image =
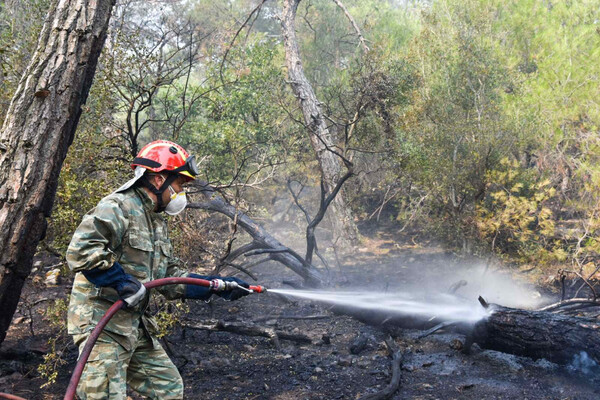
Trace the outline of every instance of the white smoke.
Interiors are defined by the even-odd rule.
[[[481,296],[489,303],[495,303],[506,307],[525,308],[533,309],[551,301],[545,298],[532,286],[511,276],[506,270],[502,271],[491,270],[481,263],[475,264],[462,267],[451,268],[440,276],[438,282],[445,283],[448,287],[454,283],[463,281],[464,285],[457,289],[455,293],[463,297],[474,300]],[[442,286],[437,290],[444,290]]]
[[[578,354],[574,354],[573,361],[569,364],[568,369],[573,372],[581,372],[587,375],[598,371],[599,366],[597,362],[590,357],[585,351],[582,351]]]

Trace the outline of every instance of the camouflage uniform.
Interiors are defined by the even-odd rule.
[[[163,217],[153,211],[155,204],[142,188],[131,188],[119,193],[114,193],[101,200],[95,208],[88,212],[75,232],[67,252],[68,266],[76,273],[68,310],[68,330],[81,351],[91,331],[97,324],[106,311],[118,298],[116,291],[107,287],[99,288],[87,280],[80,271],[97,268],[108,269],[118,260],[126,272],[136,278],[142,283],[159,278],[187,275],[178,259],[172,257],[172,246],[168,237],[167,224]],[[126,382],[139,393],[154,399],[183,399],[183,384],[179,373],[155,337],[157,327],[153,317],[146,312],[150,295],[149,291],[137,307],[119,310],[104,329],[90,356],[78,388],[78,395],[83,399],[126,399]],[[185,285],[169,285],[156,289],[168,299],[182,297],[185,291]]]

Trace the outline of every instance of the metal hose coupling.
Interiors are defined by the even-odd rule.
[[[210,290],[214,291],[215,292],[220,292],[224,291],[231,290],[238,288],[240,286],[234,281],[225,281],[221,279],[214,279],[210,281]]]
[[[248,288],[240,285],[234,281],[225,281],[221,279],[214,279],[210,281],[210,290],[216,292],[229,291],[227,290],[240,289],[246,291],[250,293],[263,293],[267,291],[265,287],[258,285],[253,285]]]

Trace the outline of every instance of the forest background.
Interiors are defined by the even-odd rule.
[[[597,275],[600,186],[600,108],[598,103],[600,43],[600,1],[348,0],[343,3],[361,31],[360,37],[337,2],[322,0],[301,1],[296,22],[302,62],[325,114],[336,148],[354,163],[354,176],[345,184],[343,195],[359,227],[370,223],[391,231],[414,230],[435,238],[459,254],[489,257],[518,265],[530,264],[548,273],[566,265],[570,273],[590,279]],[[62,170],[54,210],[42,248],[61,256],[84,213],[131,176],[128,164],[143,145],[154,139],[176,140],[199,158],[201,173],[226,199],[258,221],[283,221],[301,240],[305,227],[304,216],[294,206],[281,211],[277,201],[304,187],[302,202],[315,213],[321,173],[302,121],[302,114],[287,77],[279,16],[281,6],[277,1],[124,0],[117,3],[91,92]],[[46,0],[0,0],[0,116],[3,120],[12,96],[34,50],[50,1]],[[192,209],[170,221],[179,253],[193,265],[214,266],[222,259],[236,231],[232,221]],[[333,258],[335,240],[324,249],[326,257]],[[327,223],[317,234],[328,239]],[[288,236],[286,245],[297,242]]]

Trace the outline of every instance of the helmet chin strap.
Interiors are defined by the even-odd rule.
[[[162,197],[163,192],[164,192],[177,177],[177,175],[173,174],[169,174],[160,188],[157,189],[150,181],[148,178],[148,175],[144,174],[140,179],[140,183],[145,187],[149,189],[157,198],[157,212],[163,212],[166,206],[164,205]]]

